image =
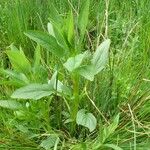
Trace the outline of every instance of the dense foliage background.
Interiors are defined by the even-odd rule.
[[[26,149],[30,150],[35,149],[52,149],[95,150],[101,149],[108,150],[114,149],[117,150],[150,150],[150,85],[149,81],[150,77],[150,12],[150,0],[144,0],[73,0],[1,0],[0,5],[0,105],[0,149]],[[81,70],[70,71],[66,63],[72,58],[78,62],[83,62],[85,66],[90,63],[89,59],[95,60],[93,56],[101,43],[105,44],[106,51],[109,51],[109,56],[104,68],[97,73],[93,74],[89,72],[85,75]],[[55,78],[57,83],[52,95],[49,93],[42,96],[38,92],[39,89],[45,92],[48,88],[44,86],[49,82],[55,84]],[[23,96],[15,93],[19,89],[27,86],[29,94],[25,92]],[[86,123],[80,122],[82,118],[76,119],[77,112],[80,117],[83,115],[90,118]],[[59,79],[65,86],[59,91],[57,85],[60,84]],[[48,39],[48,31],[52,36],[55,32],[55,38]],[[32,84],[38,84],[36,89],[30,86]],[[82,56],[83,60],[77,59],[76,56]],[[111,39],[110,49],[107,39]],[[96,127],[91,123],[96,120]],[[70,51],[62,53],[63,49]],[[94,75],[94,81],[88,81],[91,79]],[[88,50],[90,55],[84,53]],[[70,89],[71,94],[65,89]],[[62,54],[64,58],[60,58]],[[78,71],[80,75],[76,74]]]

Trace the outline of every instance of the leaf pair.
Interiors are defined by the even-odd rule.
[[[94,76],[100,72],[105,66],[108,60],[109,54],[110,40],[108,39],[106,40],[100,44],[100,46],[98,47],[93,55],[91,61],[90,59],[90,64],[86,65],[83,65],[82,63],[84,59],[89,58],[90,54],[87,52],[82,53],[84,54],[79,54],[73,57],[70,57],[64,65],[64,66],[69,72],[73,72],[74,71],[87,79],[91,81],[95,80],[94,79]]]
[[[66,20],[61,17],[53,5],[52,6],[52,10],[53,10],[50,15],[50,21],[47,25],[48,33],[36,31],[29,31],[24,34],[29,37],[31,39],[36,42],[47,50],[51,52],[53,54],[60,58],[62,58],[66,56],[69,52],[69,46],[72,45],[73,45],[74,35],[74,28],[73,15],[72,10],[68,15],[68,16]],[[67,23],[64,23],[65,22]]]
[[[47,33],[36,31],[29,31],[24,34],[29,37],[31,39],[36,42],[49,51],[55,55],[60,58],[64,57],[71,52],[70,49],[75,49],[75,33],[73,13],[74,12],[70,11],[66,19],[63,19],[59,14],[55,7],[52,4],[51,9],[50,17],[49,19],[50,21],[47,26],[49,34]],[[80,35],[77,38],[79,39],[80,43],[81,44],[83,40],[88,22],[89,10],[90,4],[90,0],[85,0],[82,2],[82,6],[81,6],[78,18],[78,23],[77,23],[79,30]]]
[[[84,59],[85,59],[91,55],[86,51],[87,52],[82,53],[84,54],[79,54],[73,57],[70,57],[66,62],[65,64],[64,62],[64,67],[70,72],[76,71],[76,69],[78,69],[81,65]]]

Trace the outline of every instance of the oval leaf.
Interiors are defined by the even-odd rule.
[[[93,65],[84,65],[86,66],[82,66],[77,69],[77,71],[80,75],[89,80],[92,81],[94,80],[94,74],[95,76],[94,72],[94,68]]]
[[[56,39],[53,36],[43,32],[35,31],[29,31],[24,34],[29,37],[29,38],[33,40],[45,48],[49,51],[53,53],[54,54],[59,57],[63,57],[65,53],[64,49],[58,44]]]
[[[94,54],[93,53],[92,64],[94,65],[95,71],[95,75],[101,71],[105,66],[108,60],[109,51],[110,43],[110,39],[108,39],[106,40],[100,44],[100,45],[96,50]]]
[[[50,136],[41,142],[40,147],[42,147],[46,150],[50,150],[51,148],[55,146],[56,142],[57,142],[58,145],[58,139],[59,139],[57,135],[50,135]]]
[[[30,84],[26,86],[18,89],[13,93],[11,97],[13,98],[26,99],[32,99],[37,100],[42,98],[43,97],[51,95],[53,92],[53,87],[51,85],[47,84]]]
[[[78,111],[76,121],[78,125],[81,125],[88,128],[90,131],[91,133],[96,127],[97,121],[93,114],[91,113],[86,113],[86,110],[82,109]]]

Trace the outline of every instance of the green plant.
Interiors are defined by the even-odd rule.
[[[70,73],[71,78],[72,76],[73,88],[73,92],[71,95],[68,91],[72,88],[70,86],[68,90],[66,86],[65,86],[58,80],[57,79],[57,72],[55,73],[54,74],[52,78],[49,82],[48,84],[30,84],[25,87],[22,88],[17,90],[13,93],[12,98],[32,99],[39,99],[43,97],[51,95],[52,93],[56,93],[57,94],[56,92],[66,99],[68,99],[66,100],[72,99],[72,102],[68,102],[70,103],[71,117],[72,121],[75,121],[76,115],[78,111],[80,101],[81,101],[79,90],[79,79],[82,76],[92,81],[93,80],[95,75],[101,71],[104,67],[107,61],[108,57],[108,52],[109,44],[110,44],[109,40],[107,40],[101,45],[100,45],[94,54],[91,60],[91,63],[89,64],[82,64],[83,59],[85,58],[87,53],[79,54],[74,57],[70,57],[64,65]],[[90,78],[89,76],[90,73]],[[69,95],[70,97],[67,96]]]
[[[92,81],[94,80],[94,76],[98,74],[105,66],[108,60],[110,41],[109,39],[105,40],[101,45],[97,47],[96,51],[92,54],[89,50],[82,53],[82,49],[76,49],[82,46],[81,45],[84,36],[86,32],[87,20],[85,23],[84,20],[86,17],[88,21],[89,1],[86,1],[86,4],[83,9],[79,15],[78,19],[79,21],[78,25],[79,31],[79,42],[72,39],[77,39],[78,35],[75,35],[73,20],[73,13],[69,13],[67,20],[70,24],[66,24],[62,26],[59,22],[62,18],[58,21],[51,17],[51,23],[48,23],[48,28],[49,34],[47,33],[35,31],[29,31],[25,34],[30,38],[55,55],[59,58],[59,66],[63,66],[68,71],[67,73],[68,77],[63,79],[66,81],[70,78],[72,80],[68,82],[73,83],[73,87],[69,86],[69,87],[66,86],[60,81],[58,79],[61,73],[61,70],[54,73],[49,83],[45,84],[38,83],[32,84],[28,84],[28,85],[17,90],[12,94],[12,98],[27,99],[33,99],[37,100],[49,95],[53,94],[57,96],[61,96],[69,107],[70,118],[68,118],[72,123],[71,130],[75,133],[75,124],[77,114],[81,100],[83,99],[84,93],[80,91],[80,83],[83,77],[87,80],[85,85],[83,85],[83,89],[86,85],[88,80]],[[14,50],[12,51],[8,51],[7,53],[14,69],[23,73],[30,76],[31,68],[30,64],[23,53],[23,51],[18,52],[18,51]],[[96,128],[96,121],[93,129],[91,130],[91,126],[87,125],[89,122],[88,119],[85,123],[79,122],[77,123],[86,126],[92,131],[92,130]],[[80,115],[77,120],[84,120]],[[53,12],[57,13],[56,10]],[[91,117],[90,115],[86,117]],[[65,29],[69,28],[69,30]],[[34,76],[34,74],[31,75]]]
[[[41,83],[46,81],[47,79],[48,74],[46,69],[41,64],[41,51],[40,46],[37,46],[35,50],[34,59],[32,64],[27,57],[25,55],[21,47],[18,49],[13,45],[11,45],[9,49],[9,50],[6,51],[6,53],[11,63],[11,68],[13,69],[5,69],[1,68],[0,70],[0,74],[9,78],[7,79],[4,78],[3,82],[0,82],[1,86],[2,85],[6,84],[18,87],[20,87],[24,85],[26,85],[30,83],[41,82]]]
[[[150,2],[146,0],[140,1],[134,0],[130,1],[112,0],[87,0],[65,0],[33,0],[27,0],[23,1],[19,0],[12,1],[6,0],[1,0],[0,7],[0,68],[0,123],[0,149],[66,149],[81,150],[100,149],[104,150],[111,149],[121,149],[129,150],[133,149],[142,150],[149,150],[150,145],[149,130],[150,103],[149,102],[150,89],[149,78],[149,69],[150,65],[149,60],[149,13]],[[101,70],[106,62],[97,61],[99,56],[96,52],[103,44],[109,43],[106,37],[111,38],[111,50],[109,50],[109,60],[106,68],[101,73],[95,72]],[[10,94],[19,98],[11,99]],[[102,64],[95,68],[92,66]],[[107,56],[104,52],[101,56]],[[102,45],[98,46],[102,41]]]

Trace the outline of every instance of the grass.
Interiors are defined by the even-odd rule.
[[[0,100],[10,100],[8,105],[0,103],[1,108],[0,115],[0,149],[26,149],[30,150],[39,149],[55,149],[91,150],[109,150],[113,149],[118,150],[149,150],[150,144],[150,109],[149,94],[150,96],[149,69],[150,65],[149,61],[150,27],[149,11],[150,9],[149,0],[138,1],[122,0],[96,0],[98,1],[91,0],[87,26],[85,20],[88,10],[82,6],[82,1],[70,0],[41,1],[39,0],[32,1],[28,0],[23,1],[19,0],[13,1],[1,0],[0,7],[0,67]],[[88,50],[93,54],[98,46],[108,37],[111,41],[108,62],[100,73],[95,75],[94,81],[89,81],[76,72],[78,71],[71,72],[63,64],[70,58],[79,55]],[[42,98],[38,100],[34,100],[32,92],[30,98],[20,97],[21,94],[17,97],[13,99],[12,94],[21,87],[36,83],[41,86],[51,80],[52,75],[56,81],[56,89],[54,88],[53,94]],[[58,57],[60,52],[57,53],[57,47],[54,52],[52,46],[48,52],[45,46],[31,36],[32,32],[37,30],[41,33],[47,33],[47,24],[50,20],[55,28],[54,33],[58,28],[57,36],[58,44],[64,51],[68,48],[70,52],[66,53],[62,58]],[[96,120],[96,128],[92,129],[93,126],[85,123],[76,121],[77,116],[85,116],[94,123],[93,115]],[[71,95],[58,91],[57,86],[59,80],[72,91]],[[24,54],[20,54],[17,50],[15,66],[12,62],[12,56],[15,49],[20,49],[21,46]],[[83,61],[84,65],[89,65],[91,56]],[[71,13],[67,10],[72,10],[74,25],[71,27]],[[85,113],[78,115],[84,108]],[[72,35],[71,29],[74,27],[74,35]],[[19,65],[24,61],[23,68]],[[61,31],[63,36],[58,35]],[[74,37],[73,42],[71,41],[71,37]],[[11,45],[13,42],[16,48]],[[55,71],[59,73],[55,76]],[[66,23],[67,18],[70,22]],[[60,22],[59,15],[62,19]],[[46,38],[45,34],[42,39]],[[83,32],[85,28],[85,35]],[[65,46],[64,41],[67,43]],[[55,9],[57,10],[55,15]],[[12,101],[17,103],[11,103]]]

